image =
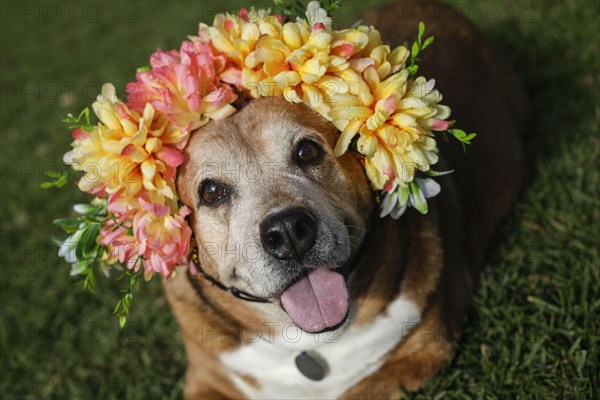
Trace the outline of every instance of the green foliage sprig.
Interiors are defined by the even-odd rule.
[[[63,242],[56,241],[61,248],[60,254],[71,262],[71,276],[79,275],[83,277],[82,285],[84,290],[94,293],[96,289],[97,273],[108,276],[112,267],[123,272],[119,279],[127,278],[127,288],[121,291],[123,295],[117,303],[113,313],[119,318],[119,325],[122,329],[126,324],[135,293],[139,288],[139,273],[129,271],[118,263],[110,265],[106,262],[108,248],[98,243],[98,238],[104,222],[110,219],[116,223],[115,216],[108,211],[108,200],[95,198],[88,204],[78,204],[73,207],[73,217],[53,220],[55,224],[61,227],[69,236]],[[76,117],[69,113],[62,121],[68,124],[68,129],[80,129],[89,132],[96,128],[91,124],[89,108],[85,108]],[[67,184],[71,175],[70,171],[63,172],[51,171],[46,174],[52,179],[39,185],[44,189],[55,188],[61,188]],[[143,260],[139,257],[136,261],[142,264]],[[132,235],[131,228],[128,228],[128,233]]]
[[[94,199],[90,204],[78,204],[73,207],[74,213],[74,218],[54,220],[54,223],[61,227],[69,236],[61,246],[61,250],[65,256],[67,252],[74,252],[74,261],[71,266],[71,276],[78,275],[84,276],[83,285],[84,290],[95,292],[96,282],[96,277],[95,270],[100,269],[107,270],[107,266],[102,265],[102,260],[107,249],[96,241],[102,225],[108,214],[107,209],[107,200]]]
[[[97,242],[103,223],[110,219],[114,220],[114,216],[107,210],[108,204],[107,199],[95,199],[89,204],[78,204],[73,207],[75,217],[68,219],[58,219],[53,222],[61,227],[69,236],[61,245],[65,258],[71,258],[73,262],[71,266],[71,276],[80,275],[84,277],[83,284],[84,290],[95,293],[97,272],[102,272],[103,275],[108,276],[111,268],[115,268],[123,272],[119,279],[127,278],[128,286],[122,291],[123,295],[117,303],[113,312],[119,319],[119,324],[121,328],[125,326],[133,300],[134,294],[139,288],[139,272],[131,272],[119,264],[109,264],[105,261],[107,248]],[[135,263],[143,263],[139,256]],[[74,252],[71,256],[67,255],[68,252]]]
[[[474,139],[477,135],[476,133],[472,133],[468,134],[463,130],[459,129],[449,129],[448,132],[462,144],[464,152],[465,150],[466,152],[466,145],[470,145],[471,144],[471,140]]]
[[[429,47],[434,42],[435,38],[434,36],[430,36],[424,39],[425,25],[423,21],[420,21],[418,27],[418,33],[416,41],[412,43],[410,56],[407,63],[407,68],[410,76],[414,76],[418,71],[419,67],[417,63],[420,59],[418,57],[422,51]],[[468,134],[463,130],[454,128],[446,131],[440,132],[446,141],[449,135],[451,135],[461,143],[465,152],[466,150],[466,145],[470,145],[472,140],[478,135],[475,133]],[[454,123],[453,120],[449,127],[451,128]]]
[[[134,296],[134,292],[139,291],[139,273],[133,273],[126,270],[121,278],[127,278],[128,285],[127,289],[121,291],[123,294],[122,298],[118,301],[114,310],[113,313],[115,315],[119,318],[119,325],[122,329],[125,325],[130,312],[130,308],[132,304]],[[137,258],[136,262],[142,262],[141,257]]]
[[[423,36],[425,31],[425,25],[423,21],[419,21],[418,30],[417,40],[412,44],[411,49],[410,57],[408,61],[407,68],[410,76],[414,76],[417,72],[419,67],[416,62],[421,60],[417,57],[421,52],[427,48],[434,42],[435,38],[433,35],[423,40]]]
[[[472,140],[478,135],[475,133],[468,133],[461,129],[453,128],[437,133],[442,136],[445,141],[448,141],[448,137],[451,136],[453,137],[461,143],[464,152],[466,152],[466,146],[472,144]],[[453,120],[450,127],[454,124]]]
[[[66,118],[62,119],[62,122],[68,123],[68,129],[74,129],[79,128],[87,132],[91,132],[94,128],[90,121],[90,113],[89,108],[85,107],[76,118],[73,115],[69,113]],[[82,118],[84,119],[82,122]]]
[[[46,174],[48,177],[53,179],[40,184],[40,187],[44,189],[52,188],[53,187],[60,188],[64,186],[69,182],[69,178],[70,174],[69,171],[62,172],[54,171],[48,171]]]

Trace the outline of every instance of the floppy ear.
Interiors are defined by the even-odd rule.
[[[346,177],[354,196],[354,200],[360,209],[369,220],[376,208],[375,193],[372,189],[365,172],[362,156],[352,151],[348,151],[338,158]]]
[[[193,210],[196,210],[198,206],[198,189],[200,184],[202,168],[202,154],[208,154],[212,151],[210,147],[212,143],[218,145],[221,139],[214,141],[201,140],[202,137],[213,136],[216,128],[218,130],[223,121],[211,121],[206,125],[193,131],[183,152],[184,160],[177,170],[176,185],[177,193],[181,202]]]
[[[176,185],[177,193],[181,202],[193,210],[197,210],[197,183],[196,185],[198,166],[194,159],[193,155],[198,146],[194,146],[194,142],[193,138],[195,134],[204,129],[205,128],[200,128],[192,133],[187,146],[183,153],[184,155],[184,161],[177,170]]]

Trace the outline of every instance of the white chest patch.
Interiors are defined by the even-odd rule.
[[[421,313],[414,303],[401,296],[387,306],[386,313],[378,316],[369,324],[358,328],[351,326],[342,332],[315,334],[308,334],[291,325],[284,327],[281,337],[270,338],[263,335],[254,342],[243,346],[231,352],[223,353],[220,358],[225,367],[235,372],[230,376],[240,391],[250,398],[279,399],[337,398],[355,384],[381,367],[385,361],[387,355],[402,339],[420,319]],[[325,361],[327,368],[327,375],[321,381],[313,381],[304,376],[295,366],[295,357],[302,351],[309,351]],[[239,377],[245,375],[252,378],[261,386],[256,389]]]

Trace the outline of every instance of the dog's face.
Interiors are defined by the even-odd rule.
[[[192,134],[185,152],[185,162],[180,168],[177,184],[182,201],[193,211],[191,219],[203,267],[225,284],[258,296],[281,300],[283,307],[298,326],[309,331],[318,331],[335,325],[344,311],[344,288],[340,274],[331,274],[350,262],[360,246],[366,231],[366,224],[373,211],[372,193],[363,169],[355,156],[348,153],[338,159],[332,155],[339,134],[334,126],[303,104],[291,104],[279,97],[253,101],[229,118],[212,122]],[[319,318],[304,315],[320,308]]]

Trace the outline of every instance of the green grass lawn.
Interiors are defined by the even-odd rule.
[[[210,21],[212,13],[228,9],[222,4],[187,1],[99,2],[1,2],[0,54],[1,82],[0,152],[1,156],[1,283],[1,356],[0,391],[2,398],[140,398],[181,398],[185,355],[178,330],[156,278],[138,296],[129,325],[121,332],[110,312],[123,282],[100,281],[98,298],[83,292],[77,280],[69,277],[69,266],[58,258],[49,238],[62,236],[51,220],[69,214],[70,204],[87,198],[72,185],[68,189],[45,191],[38,188],[47,170],[61,168],[62,154],[69,149],[70,134],[59,120],[68,112],[77,112],[95,98],[102,83],[112,80],[123,93],[125,83],[134,79],[135,68],[144,64],[156,47],[175,48],[186,35],[195,33],[198,20]],[[529,176],[518,203],[499,232],[466,322],[465,336],[449,365],[413,398],[540,398],[597,398],[600,345],[600,279],[599,260],[600,168],[599,1],[505,1],[458,1],[457,5],[486,33],[499,52],[520,75],[530,95],[533,120],[525,139]],[[350,23],[371,3],[347,1],[339,24]]]

